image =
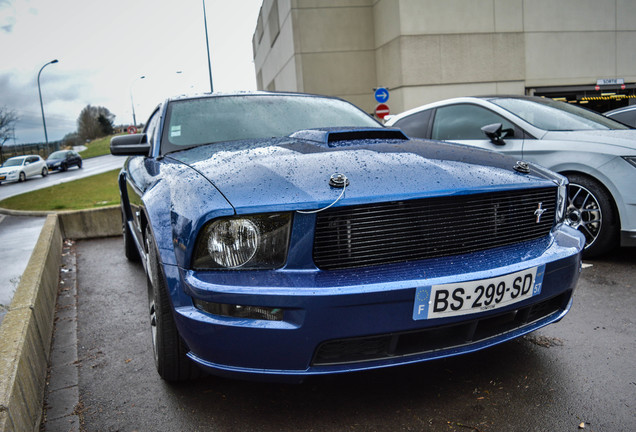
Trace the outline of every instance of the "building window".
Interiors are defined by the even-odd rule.
[[[279,19],[277,2],[275,0],[270,10],[268,18],[268,24],[271,42],[271,46],[273,46],[277,37],[278,37],[280,31],[279,28]]]

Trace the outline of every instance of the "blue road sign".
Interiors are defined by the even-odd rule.
[[[375,90],[375,100],[379,103],[383,103],[389,100],[389,93],[387,89],[383,87],[381,87]]]

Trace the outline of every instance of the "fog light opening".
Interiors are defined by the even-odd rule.
[[[211,314],[221,316],[246,319],[273,321],[282,321],[283,317],[283,309],[267,307],[257,306],[235,305],[219,303],[208,302],[200,300],[194,299],[194,306],[198,309]]]

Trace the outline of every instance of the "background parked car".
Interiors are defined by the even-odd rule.
[[[49,171],[57,170],[66,171],[69,167],[76,166],[79,168],[82,168],[82,159],[80,155],[76,152],[72,150],[61,150],[50,154],[46,161]]]
[[[636,128],[636,105],[632,105],[623,107],[609,111],[604,113],[605,116],[630,126]]]
[[[43,177],[47,175],[48,171],[46,163],[39,155],[27,155],[25,156],[21,156],[13,157],[5,161],[0,170],[0,183],[3,181],[25,181],[27,178],[39,175]]]
[[[497,151],[538,164],[567,176],[570,181],[567,217],[571,225],[583,232],[586,237],[585,255],[589,257],[604,253],[618,244],[625,246],[636,246],[636,137],[636,130],[598,114],[569,104],[545,98],[517,96],[509,97],[469,97],[450,99],[422,106],[392,117],[386,125],[401,128],[408,136],[457,142]]]

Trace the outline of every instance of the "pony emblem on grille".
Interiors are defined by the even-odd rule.
[[[539,202],[538,206],[534,213],[534,214],[536,217],[536,223],[540,223],[541,217],[546,210],[542,208],[542,202]]]

